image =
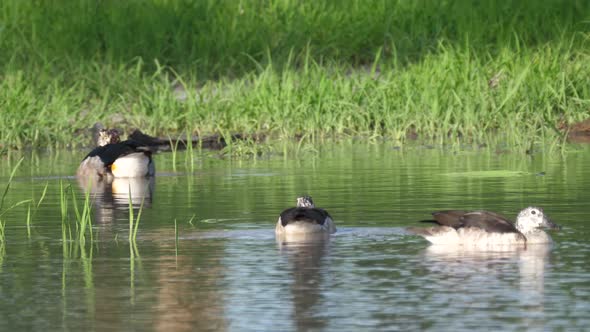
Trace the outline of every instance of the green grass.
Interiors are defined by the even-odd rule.
[[[70,188],[75,215],[76,225],[76,232],[78,236],[78,240],[80,244],[80,247],[84,247],[86,243],[86,233],[88,232],[90,236],[90,244],[93,240],[92,217],[92,204],[90,190],[86,190],[84,194],[85,199],[81,209],[78,206],[78,201],[76,195],[76,191]]]
[[[5,248],[5,239],[6,221],[2,219],[5,214],[10,211],[23,204],[30,203],[32,199],[21,200],[14,203],[7,207],[5,207],[5,203],[7,195],[9,191],[14,177],[16,173],[24,158],[20,158],[12,169],[6,185],[0,199],[0,255],[3,255]],[[27,229],[30,235],[30,204],[27,219]],[[44,198],[46,187],[45,189],[43,195]]]
[[[175,243],[175,257],[178,257],[178,243],[179,237],[177,221],[178,220],[174,219],[174,225]]]
[[[75,189],[70,185],[65,186],[60,180],[60,206],[61,220],[62,242],[64,257],[71,254],[72,247],[70,243],[75,239],[81,248],[85,248],[87,233],[90,237],[90,244],[94,242],[92,224],[92,204],[90,191],[86,191],[84,195],[84,201],[80,208]],[[70,213],[70,195],[71,197],[74,215],[72,217]],[[72,234],[72,224],[71,219],[74,219],[75,226],[74,237]]]
[[[327,137],[360,136],[370,139],[381,137],[405,142],[407,134],[417,134],[419,138],[438,143],[466,140],[481,142],[494,135],[509,145],[528,146],[546,140],[559,141],[562,137],[557,125],[588,118],[590,106],[590,2],[580,0],[518,1],[391,1],[387,0],[301,1],[212,1],[54,1],[50,3],[7,0],[0,3],[0,46],[4,56],[0,57],[0,150],[33,146],[70,146],[77,135],[97,121],[126,128],[137,127],[150,134],[169,135],[222,133],[264,134],[273,139],[298,139],[315,140]]]
[[[129,188],[129,199],[128,203],[129,213],[129,233],[128,237],[130,244],[136,242],[138,227],[141,219],[141,215],[143,211],[144,201],[143,197],[138,211],[137,216],[135,216],[134,208],[131,193],[131,188]]]

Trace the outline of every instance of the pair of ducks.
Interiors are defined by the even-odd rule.
[[[500,245],[518,245],[552,243],[549,235],[542,228],[556,229],[560,227],[552,222],[541,208],[531,206],[521,210],[514,223],[497,213],[489,211],[474,211],[454,210],[438,211],[433,213],[434,220],[423,220],[422,222],[436,223],[437,227],[421,228],[412,227],[407,229],[411,233],[421,236],[433,244],[461,245],[481,247],[486,247]],[[297,197],[297,206],[284,210],[280,215],[275,230],[276,236],[286,236],[313,233],[322,233],[331,234],[337,231],[333,220],[325,209],[316,208],[310,196]]]
[[[412,233],[418,235],[435,244],[471,244],[479,246],[513,244],[551,243],[551,238],[541,228],[555,229],[560,228],[548,218],[541,208],[531,206],[524,209],[518,214],[516,221],[512,222],[501,215],[490,211],[473,211],[455,210],[439,211],[432,214],[435,219],[423,221],[438,224],[434,227],[424,228],[407,228]],[[95,176],[108,181],[115,177],[146,177],[155,175],[155,166],[151,156],[152,152],[149,148],[132,139],[121,141],[118,131],[111,129],[101,129],[98,134],[98,146],[85,157],[78,168],[77,175],[82,177]],[[297,206],[285,210],[280,214],[275,230],[277,236],[283,236],[309,234],[332,234],[336,232],[334,221],[326,210],[317,208],[309,196],[297,197]]]

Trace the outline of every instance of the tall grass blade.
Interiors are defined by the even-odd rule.
[[[178,230],[177,221],[178,220],[174,219],[174,223],[175,239],[175,255],[177,258],[178,254]]]
[[[17,163],[14,168],[13,168],[9,177],[8,182],[5,188],[0,201],[0,211],[2,211],[4,206],[5,199],[10,187],[14,176],[19,166],[22,162],[24,159],[24,157],[22,157]]]
[[[134,225],[135,219],[134,213],[133,204],[131,193],[131,186],[129,186],[128,202],[129,214],[128,218],[129,220],[129,232],[128,239],[131,247],[131,244],[134,240],[133,234],[135,229]]]
[[[193,142],[192,137],[189,131],[187,131],[186,134],[186,161],[189,165],[188,164],[191,173],[195,172],[194,171],[194,161],[193,146]]]
[[[27,237],[30,241],[31,235],[31,221],[32,217],[31,208],[31,204],[29,204],[27,210],[26,224],[27,232]]]
[[[145,199],[145,195],[143,195],[139,210],[138,211],[137,218],[136,218],[134,227],[133,232],[133,242],[136,242],[138,228],[141,218],[142,213],[143,211]]]

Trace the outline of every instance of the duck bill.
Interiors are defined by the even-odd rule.
[[[558,230],[562,229],[560,228],[562,227],[558,225],[551,220],[547,218],[545,218],[544,221],[543,226],[549,229]]]

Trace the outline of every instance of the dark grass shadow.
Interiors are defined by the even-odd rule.
[[[40,2],[33,4],[13,0],[4,2],[2,33],[5,38],[0,44],[9,56],[0,62],[5,68],[18,69],[37,62],[60,68],[83,62],[105,62],[111,64],[133,65],[138,58],[144,63],[143,70],[150,73],[162,66],[181,72],[197,72],[200,80],[225,77],[236,78],[272,62],[275,67],[302,66],[311,60],[318,63],[341,63],[355,67],[373,63],[378,53],[382,61],[392,61],[397,65],[405,65],[419,61],[427,54],[436,52],[441,42],[457,47],[469,48],[474,52],[488,56],[505,48],[531,47],[589,32],[590,2],[581,0],[470,1],[466,0],[444,1],[358,1],[354,0],[309,2],[283,1],[270,2],[264,1],[64,1],[60,7],[54,2]],[[582,43],[574,43],[572,47],[584,47]]]

